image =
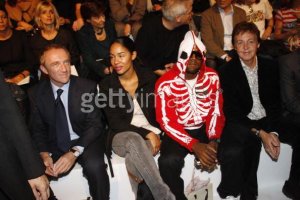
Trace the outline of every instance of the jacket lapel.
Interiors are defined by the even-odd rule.
[[[252,97],[250,87],[245,73],[242,67],[242,65],[239,59],[237,57],[233,66],[234,67],[236,68],[232,71],[235,73],[233,77],[237,79],[236,82],[239,86],[241,95],[246,101],[249,101],[246,103],[251,103],[251,105],[253,104],[252,99]]]
[[[68,106],[69,116],[72,127],[75,127],[72,125],[74,125],[73,121],[73,117],[76,116],[76,113],[75,113],[78,108],[75,107],[81,104],[77,102],[80,101],[81,101],[81,97],[80,92],[76,91],[76,88],[78,91],[77,80],[75,77],[71,76],[70,81],[68,97]]]

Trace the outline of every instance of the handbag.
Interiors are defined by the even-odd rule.
[[[196,176],[195,178],[195,167],[194,167],[191,181],[190,182],[187,186],[185,192],[186,195],[188,200],[213,200],[212,185],[212,183],[210,183],[210,179],[206,180],[200,180],[199,176]]]

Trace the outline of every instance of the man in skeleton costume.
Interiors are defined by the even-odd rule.
[[[196,158],[200,160],[202,168],[209,170],[214,169],[217,163],[217,150],[218,144],[223,128],[225,119],[222,110],[223,100],[220,88],[219,79],[218,75],[214,70],[207,67],[205,63],[206,58],[204,57],[205,47],[199,39],[195,36],[193,32],[189,31],[182,42],[179,49],[178,61],[174,67],[157,81],[156,86],[156,112],[157,120],[166,134],[164,135],[161,150],[161,155],[158,161],[161,175],[166,184],[168,184],[171,190],[178,200],[182,200],[186,199],[184,192],[184,185],[183,181],[180,177],[181,171],[184,165],[184,158],[190,152],[195,154]]]

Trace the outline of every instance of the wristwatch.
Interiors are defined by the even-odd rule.
[[[79,150],[72,148],[68,151],[72,152],[75,157],[78,157],[80,154]]]

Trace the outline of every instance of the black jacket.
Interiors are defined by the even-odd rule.
[[[81,146],[85,148],[103,134],[104,126],[102,122],[100,109],[94,104],[94,97],[97,92],[95,83],[89,80],[71,76],[69,91],[68,102],[69,116],[72,127],[74,131],[79,137],[78,142],[73,146]],[[40,152],[57,152],[55,126],[55,111],[54,96],[51,85],[49,80],[45,80],[37,85],[30,89],[29,94],[30,102],[31,106],[30,127],[31,132]],[[92,94],[89,98],[83,98],[85,94]],[[84,104],[84,99],[87,101]]]
[[[249,124],[250,120],[247,116],[250,113],[253,106],[253,101],[249,85],[247,79],[246,75],[243,69],[240,61],[238,57],[220,68],[219,73],[221,84],[221,88],[223,89],[224,105],[223,110],[227,120],[227,122],[235,122],[246,125]],[[258,57],[258,83],[259,97],[262,104],[266,111],[267,129],[266,131],[277,131],[278,122],[280,118],[281,108],[280,98],[279,83],[278,68],[276,63],[270,60]]]
[[[34,147],[24,121],[19,113],[18,109],[16,105],[15,100],[12,96],[3,78],[2,73],[0,73],[0,110],[1,114],[0,119],[0,150],[1,156],[0,160],[1,164],[0,177],[2,181],[1,188],[5,193],[7,189],[5,183],[8,180],[4,177],[11,176],[15,176],[14,172],[20,170],[19,172],[23,173],[24,177],[19,177],[19,179],[31,179],[36,178],[44,174],[45,169],[38,153]],[[22,186],[16,185],[15,187],[28,187],[24,185]],[[14,191],[11,187],[8,191]]]
[[[132,125],[130,124],[133,116],[133,103],[132,98],[126,90],[122,86],[120,82],[116,73],[114,73],[110,76],[105,78],[100,84],[100,95],[105,95],[107,101],[103,101],[102,104],[107,104],[103,107],[108,121],[109,127],[112,132],[111,140],[114,135],[120,132],[127,131],[131,131],[135,132],[139,134],[144,138],[150,131],[146,129]],[[158,128],[159,126],[155,119],[154,99],[154,89],[156,78],[153,72],[137,67],[135,67],[139,82],[136,91],[136,97],[143,112],[149,123],[153,126]],[[113,91],[114,96],[111,95]]]

